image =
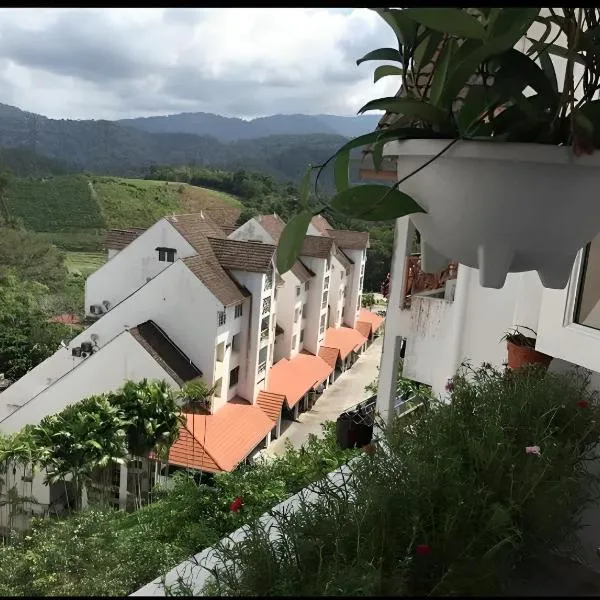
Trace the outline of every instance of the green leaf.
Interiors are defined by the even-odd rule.
[[[330,204],[333,209],[349,217],[370,221],[383,221],[392,220],[406,215],[425,211],[416,201],[406,194],[396,189],[384,185],[367,184],[351,187],[335,195]]]
[[[591,139],[594,133],[594,125],[592,121],[586,116],[582,112],[576,111],[573,116],[573,126],[575,131],[586,138]]]
[[[413,20],[406,17],[404,10],[381,8],[376,8],[371,10],[373,10],[379,14],[390,26],[394,31],[400,43],[404,46],[413,47],[417,31],[417,24]]]
[[[436,67],[434,71],[430,90],[429,101],[435,106],[443,108],[439,105],[448,75],[450,60],[453,54],[455,45],[455,39],[450,39],[443,47],[441,53],[436,63]]]
[[[310,163],[301,182],[299,189],[300,199],[300,203],[303,208],[307,210],[309,203],[309,196],[311,176],[312,171],[312,167]]]
[[[458,38],[477,39],[482,40],[486,38],[486,31],[483,25],[475,18],[458,8],[408,8],[403,11],[404,16],[409,18],[422,25],[429,28]]]
[[[468,133],[473,126],[480,120],[482,116],[489,108],[488,104],[490,93],[484,86],[469,86],[467,94],[460,109],[455,116],[459,130],[462,136],[468,137]]]
[[[420,44],[418,48],[415,51],[413,58],[415,65],[415,70],[418,71],[424,67],[432,60],[433,56],[443,40],[443,34],[439,32],[431,31],[424,42]]]
[[[468,82],[469,78],[476,72],[479,66],[491,57],[511,49],[523,36],[535,19],[540,9],[503,9],[510,12],[508,18],[504,12],[499,15],[494,24],[494,30],[505,32],[491,39],[476,49],[462,60],[462,52],[457,54],[452,66],[444,94],[445,98],[450,101],[454,99]],[[511,26],[508,30],[499,28],[500,23]]]
[[[547,51],[544,50],[538,53],[538,59],[540,63],[546,77],[554,93],[558,95],[558,84],[556,74],[553,63]]]
[[[375,172],[380,172],[382,164],[383,158],[383,151],[385,144],[384,142],[380,142],[373,145],[371,149]]]
[[[277,250],[276,262],[278,271],[282,274],[288,271],[293,265],[297,259],[302,248],[304,241],[312,216],[311,212],[305,210],[300,213],[293,216],[285,226],[280,238]]]
[[[540,50],[543,48],[547,53],[552,54],[561,58],[567,59],[569,56],[569,51],[565,48],[561,46],[554,44],[548,44],[540,45],[537,41],[526,38],[531,42],[533,46]],[[586,62],[584,57],[577,53],[573,53],[572,56],[574,61],[580,64],[585,66]]]
[[[436,107],[423,101],[406,98],[394,97],[384,97],[369,102],[358,111],[358,115],[371,110],[383,110],[416,118],[417,119],[427,121],[434,124],[441,123],[445,117],[445,113]]]
[[[404,69],[391,65],[381,65],[375,69],[374,74],[374,84],[380,79],[387,76],[397,76],[402,75]]]
[[[388,60],[400,62],[403,62],[403,57],[401,53],[396,49],[392,48],[381,48],[372,51],[368,53],[361,58],[356,61],[357,66],[364,62],[368,61],[379,60]]]
[[[334,180],[337,191],[341,191],[349,187],[349,168],[350,150],[345,150],[337,153],[334,165]]]

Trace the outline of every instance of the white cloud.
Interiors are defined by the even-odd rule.
[[[248,117],[267,114],[292,112],[352,114],[368,99],[394,93],[399,82],[388,79],[372,85],[372,64],[356,67],[355,60],[373,48],[394,44],[394,37],[388,27],[374,12],[367,9],[235,8],[27,9],[0,9],[0,101],[56,118],[113,118],[191,111],[201,111]]]

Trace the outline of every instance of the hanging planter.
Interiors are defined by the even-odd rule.
[[[328,207],[347,216],[363,220],[386,221],[409,215],[421,235],[423,271],[438,272],[452,259],[480,270],[480,282],[484,287],[501,288],[508,272],[537,271],[545,288],[563,288],[568,281],[576,253],[600,231],[600,203],[596,198],[600,177],[600,158],[594,152],[600,145],[600,41],[600,8],[432,8],[374,9],[394,31],[399,47],[374,50],[356,62],[389,61],[375,70],[374,80],[393,75],[402,80],[398,95],[369,101],[359,112],[383,110],[386,114],[378,130],[349,141],[332,158],[337,192]],[[370,152],[375,170],[380,171],[384,154],[398,156],[398,181],[392,186],[368,184],[351,186],[348,177],[351,151],[362,146]],[[293,264],[311,216],[305,194],[302,212],[289,222],[281,241],[277,267],[284,270]],[[565,74],[558,79],[554,60],[561,61]]]
[[[411,218],[421,235],[422,267],[425,272],[438,272],[447,266],[450,257],[468,266],[479,269],[480,282],[483,287],[502,288],[508,272],[537,271],[544,286],[548,288],[563,288],[568,282],[575,257],[579,250],[600,232],[600,152],[590,156],[575,157],[571,148],[531,144],[460,141],[430,165],[406,181],[401,188],[428,212],[413,214]],[[395,144],[402,170],[408,173],[439,153],[448,142],[438,140],[410,140]]]

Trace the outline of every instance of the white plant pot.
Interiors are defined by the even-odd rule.
[[[600,151],[591,156],[575,157],[570,147],[530,144],[459,141],[429,165],[400,185],[399,189],[411,195],[428,213],[410,215],[421,235],[422,267],[426,272],[438,272],[451,259],[479,270],[481,286],[501,289],[508,272],[537,271],[544,287],[559,289],[567,284],[576,254],[600,232]],[[398,155],[398,173],[399,179],[420,167],[448,145],[448,140],[411,140],[388,144],[384,153]]]

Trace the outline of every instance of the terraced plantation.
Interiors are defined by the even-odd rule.
[[[13,179],[7,194],[7,206],[12,216],[21,218],[28,229],[42,233],[44,237],[61,248],[73,252],[101,252],[104,232],[108,228],[147,227],[164,215],[174,212],[194,212],[203,208],[241,205],[237,199],[225,193],[181,183],[100,176],[72,175],[64,175],[40,179]]]

